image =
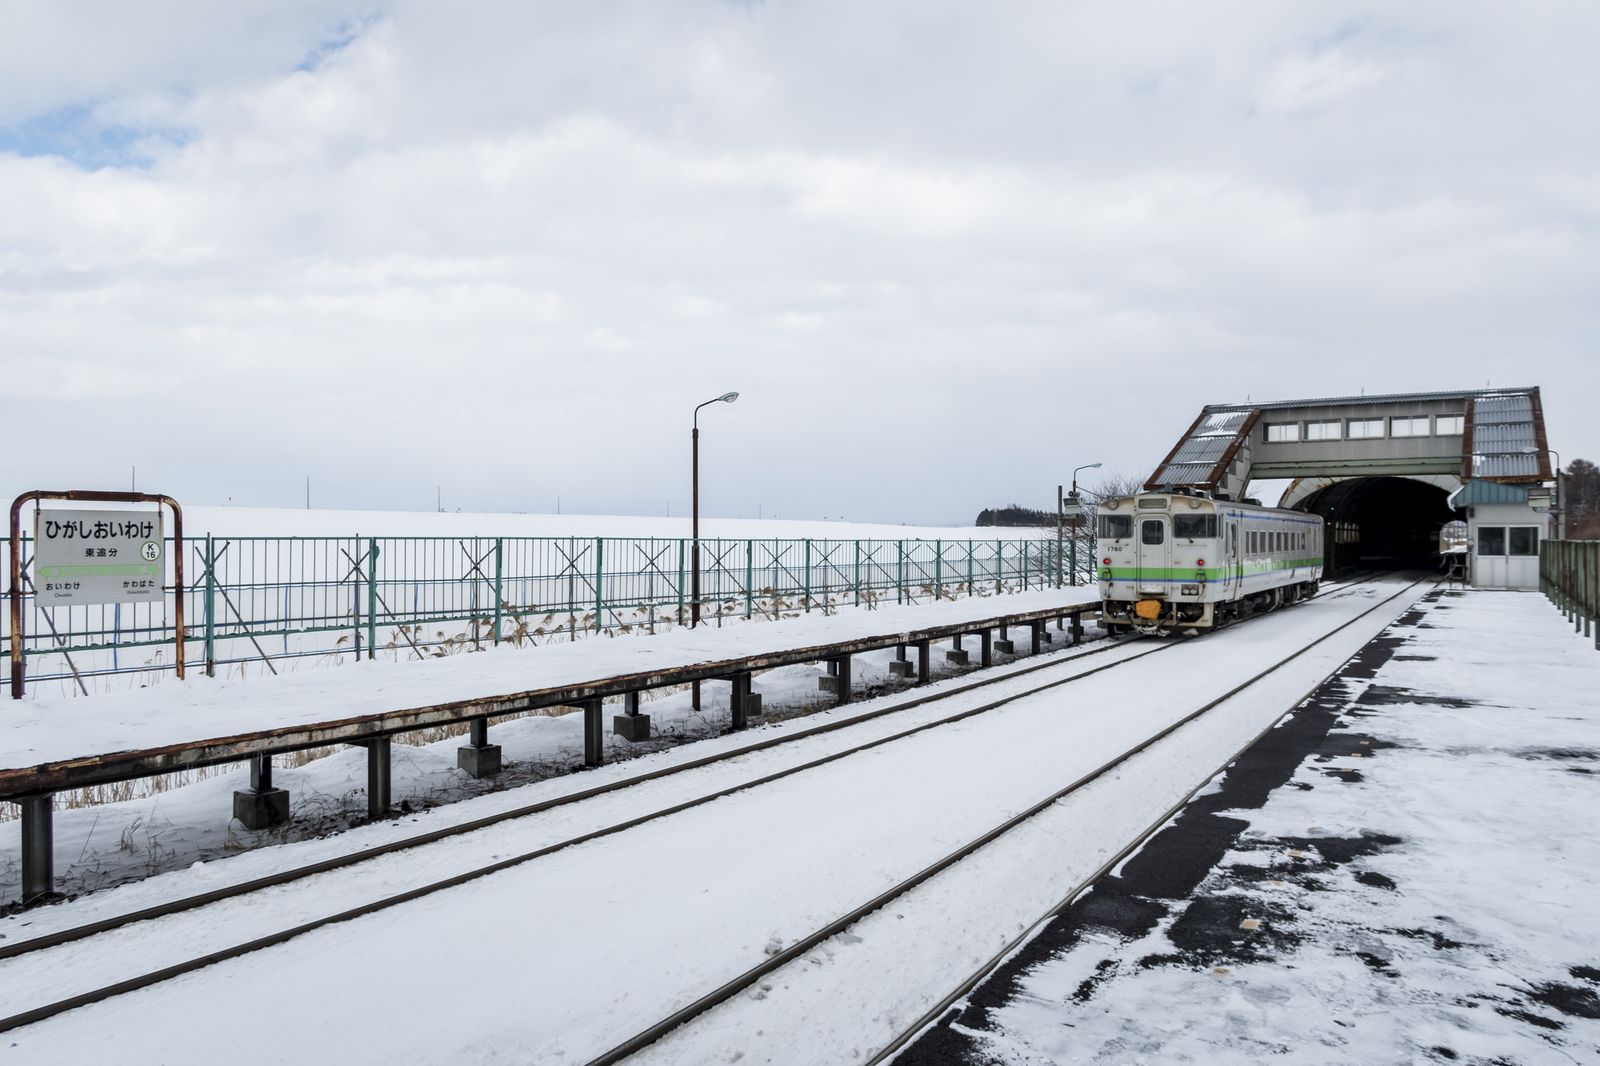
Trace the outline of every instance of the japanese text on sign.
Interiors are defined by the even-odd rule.
[[[164,547],[161,512],[40,510],[36,515],[35,528],[34,583],[39,606],[124,602],[159,602],[162,598]]]

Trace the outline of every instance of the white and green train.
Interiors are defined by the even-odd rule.
[[[1147,634],[1212,628],[1315,595],[1323,573],[1324,520],[1318,515],[1189,493],[1157,491],[1102,502],[1098,513],[1097,568],[1106,629],[1115,633],[1132,629]]]

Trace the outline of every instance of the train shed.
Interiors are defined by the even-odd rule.
[[[1291,481],[1279,504],[1321,515],[1330,523],[1331,569],[1434,566],[1440,529],[1453,520],[1467,520],[1471,547],[1470,579],[1478,586],[1508,588],[1536,588],[1539,540],[1551,533],[1552,472],[1538,387],[1215,404],[1206,406],[1150,477],[1145,488],[1194,488],[1232,499],[1247,498],[1252,481],[1284,479]]]

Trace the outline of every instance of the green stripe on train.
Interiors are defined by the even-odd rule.
[[[1115,567],[1102,567],[1098,570],[1102,577],[1109,568],[1112,580],[1193,580],[1199,574],[1204,574],[1204,581],[1220,581],[1234,576],[1234,567],[1191,567],[1185,568]],[[1318,567],[1323,565],[1323,559],[1319,557],[1307,559],[1245,563],[1242,574],[1247,577],[1284,570]]]

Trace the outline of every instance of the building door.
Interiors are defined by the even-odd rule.
[[[1540,527],[1532,525],[1479,525],[1473,549],[1472,583],[1477,587],[1523,589],[1536,589],[1539,582],[1538,562]]]

